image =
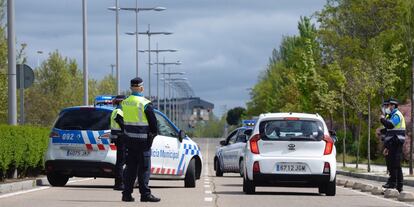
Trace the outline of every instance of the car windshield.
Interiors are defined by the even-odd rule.
[[[261,123],[260,126],[261,138],[269,140],[321,140],[323,133],[323,125],[320,121],[304,120],[273,120],[271,121],[266,121]]]
[[[93,109],[89,110],[71,110],[61,113],[55,125],[55,128],[65,130],[106,130],[110,129],[110,118],[111,112],[107,110],[96,110]]]

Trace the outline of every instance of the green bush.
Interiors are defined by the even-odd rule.
[[[33,169],[42,169],[44,163],[43,159],[49,140],[48,136],[50,129],[41,127],[25,126],[16,126],[0,125],[0,179],[7,178],[7,173],[17,169],[20,177],[25,176]]]

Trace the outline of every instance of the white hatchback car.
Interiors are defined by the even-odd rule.
[[[334,196],[336,193],[336,149],[334,145],[335,135],[334,131],[329,131],[322,117],[317,114],[291,113],[270,113],[260,115],[260,116],[245,149],[245,170],[243,182],[243,191],[248,194],[255,193],[256,186],[308,187],[317,187],[320,193],[329,196]]]

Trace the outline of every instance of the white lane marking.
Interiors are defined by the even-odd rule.
[[[51,186],[45,186],[43,187],[39,187],[32,189],[20,191],[6,194],[2,195],[0,195],[0,199],[3,198],[11,197],[14,196],[28,193],[33,192],[44,190],[51,188]],[[91,180],[94,178],[88,178],[84,179],[68,181],[68,183],[80,182],[83,181]]]
[[[212,191],[205,191],[205,194],[212,194]]]
[[[204,184],[210,184],[210,182],[204,182]]]
[[[381,197],[366,193],[355,190],[352,189],[339,186],[336,186],[343,189],[349,190],[358,194],[365,195],[370,197],[380,199],[378,200],[388,201],[392,203],[393,203],[406,206],[414,207],[414,205],[412,205],[402,202],[394,200]]]
[[[207,202],[212,202],[213,200],[213,198],[211,197],[206,197],[203,199]]]
[[[210,185],[204,185],[205,188],[210,188]]]

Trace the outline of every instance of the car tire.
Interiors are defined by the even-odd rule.
[[[195,160],[193,159],[191,159],[188,166],[184,181],[184,184],[185,188],[194,188],[196,187],[196,183]]]
[[[326,186],[325,187],[325,192],[326,196],[335,196],[336,194],[336,177],[332,182],[328,182]]]
[[[215,173],[217,177],[222,177],[223,175],[223,171],[222,171],[220,166],[219,161],[217,158],[214,163],[215,165],[216,173]]]
[[[239,164],[239,172],[241,177],[244,177],[244,164],[243,159],[240,159]]]
[[[49,183],[51,186],[55,186],[60,187],[65,186],[69,179],[69,176],[63,175],[59,173],[53,172],[49,173],[47,173],[47,179]]]
[[[256,191],[256,185],[255,187],[254,182],[247,179],[245,175],[243,178],[243,192],[247,194],[254,194]]]

